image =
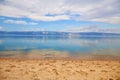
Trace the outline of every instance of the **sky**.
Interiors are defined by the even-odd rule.
[[[120,0],[0,0],[0,31],[51,31],[70,32],[105,32],[120,33]]]

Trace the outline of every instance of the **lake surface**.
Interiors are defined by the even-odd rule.
[[[111,38],[93,37],[76,38],[68,37],[69,38],[61,37],[56,37],[54,36],[50,37],[46,36],[32,37],[33,36],[26,37],[18,36],[12,37],[13,36],[9,37],[1,37],[0,40],[0,57],[6,57],[23,58],[39,58],[43,57],[47,58],[56,57],[67,57],[82,58],[86,58],[86,57],[91,59],[92,58],[96,58],[94,59],[101,57],[101,58],[110,59],[108,58],[116,59],[120,59],[120,38]]]

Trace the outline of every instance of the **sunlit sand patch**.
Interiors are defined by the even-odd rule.
[[[120,78],[120,61],[114,61],[110,60],[106,61],[92,60],[94,61],[84,60],[55,60],[51,59],[47,60],[29,60],[11,59],[1,58],[0,61],[0,73],[3,73],[1,74],[0,75],[0,79],[3,80],[119,80]]]

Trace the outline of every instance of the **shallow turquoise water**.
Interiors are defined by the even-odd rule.
[[[41,36],[43,37],[5,37],[0,38],[0,52],[11,51],[20,51],[24,52],[24,54],[34,50],[52,50],[56,51],[67,52],[71,55],[74,56],[80,54],[80,55],[83,54],[90,54],[105,55],[120,56],[120,38],[100,38],[102,37],[96,38],[71,38],[55,37],[47,37]],[[4,54],[0,54],[1,57]],[[62,56],[62,53],[61,54]]]

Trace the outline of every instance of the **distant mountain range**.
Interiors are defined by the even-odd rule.
[[[22,32],[14,31],[15,32],[11,31],[13,32],[4,31],[0,31],[0,36],[57,36],[70,37],[120,37],[120,34],[118,33],[109,33],[95,32],[75,32],[77,33],[69,32],[62,32],[48,31],[28,31],[24,32],[20,31]]]

